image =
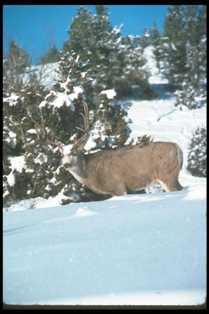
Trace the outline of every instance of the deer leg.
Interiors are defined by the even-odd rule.
[[[179,191],[183,189],[183,188],[179,182],[177,178],[174,184],[174,186],[175,190]]]
[[[175,191],[182,190],[183,188],[179,182],[177,178],[173,179],[168,180],[168,179],[163,181],[159,180],[159,182],[163,188],[166,192],[170,192]]]
[[[118,185],[117,185],[112,193],[112,195],[117,196],[125,195],[127,194],[127,190],[124,184],[120,184]]]

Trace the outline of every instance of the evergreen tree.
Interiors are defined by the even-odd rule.
[[[165,73],[170,83],[178,86],[184,81],[185,77],[188,73],[188,51],[189,53],[191,48],[197,48],[200,43],[201,39],[205,34],[206,29],[205,22],[205,10],[204,6],[194,5],[174,5],[169,7],[168,12],[165,23],[164,32],[164,42],[162,46],[163,51],[163,55],[165,63]],[[197,69],[198,72],[198,66]]]
[[[154,23],[152,27],[151,27],[149,31],[150,37],[150,45],[156,46],[158,44],[160,36],[160,33],[157,27],[156,23]]]
[[[4,97],[4,136],[4,159],[8,161],[8,158],[23,157],[27,150],[28,136],[28,131],[37,127],[39,116],[37,112],[37,107],[44,94],[43,87],[38,88],[38,83],[34,85],[34,78],[31,83],[24,87],[24,86],[18,91],[16,93],[12,92],[8,97]],[[13,179],[7,181],[7,194],[5,191],[8,200],[18,200],[26,198],[30,196],[28,193],[34,183],[33,179],[30,172],[28,172],[24,167],[21,171],[14,169],[10,169],[9,177]],[[8,174],[5,174],[5,181],[8,177]]]
[[[46,64],[51,63],[58,62],[60,58],[60,53],[58,49],[57,49],[55,45],[53,45],[53,46],[49,48],[46,54],[40,58],[40,63],[42,64]]]
[[[163,51],[163,57],[165,61],[164,74],[172,85],[177,86],[183,79],[186,72],[185,62],[186,58],[186,40],[185,31],[184,6],[180,5],[173,5],[168,8],[168,13],[166,18],[164,30]]]
[[[157,46],[158,59],[157,64],[161,71],[168,80],[171,85],[176,89],[176,106],[180,107],[185,106],[191,109],[198,108],[205,104],[206,100],[206,10],[205,6],[199,5],[175,5],[169,7],[165,23],[164,33],[161,37]]]
[[[82,59],[85,60],[85,59],[91,50],[88,51],[84,50],[88,47],[90,47],[95,44],[94,31],[92,28],[92,24],[93,24],[95,19],[92,15],[86,8],[82,6],[79,10],[77,15],[74,18],[70,28],[68,32],[69,36],[69,38],[64,44],[64,51],[73,51],[78,54],[79,53]]]
[[[64,51],[72,54],[73,52],[79,55],[80,62],[84,65],[82,71],[87,71],[94,83],[94,90],[98,93],[106,89],[115,88],[118,97],[125,97],[130,96],[131,92],[135,93],[137,86],[139,90],[138,94],[145,96],[151,97],[152,93],[147,80],[148,75],[143,68],[145,61],[142,54],[142,50],[138,47],[136,48],[130,45],[130,42],[127,46],[125,41],[122,37],[120,29],[114,28],[110,25],[108,14],[106,8],[103,6],[98,5],[96,8],[97,12],[96,16],[93,15],[84,8],[82,6],[75,17],[71,26],[70,33],[70,39],[64,44]]]
[[[188,43],[187,50],[187,61],[186,65],[187,69],[187,72],[183,81],[181,90],[178,90],[176,93],[177,96],[175,105],[181,108],[185,106],[190,109],[194,109],[201,108],[206,102],[206,39],[204,36],[198,46],[192,46]]]
[[[207,167],[206,169],[207,159],[207,146],[206,129],[204,128],[197,128],[194,132],[189,148],[188,161],[187,169],[193,174],[191,175],[197,176],[206,177],[207,173]]]
[[[29,55],[24,49],[20,48],[16,42],[15,41],[11,41],[9,47],[9,52],[7,58],[7,65],[9,68],[9,70],[13,70],[14,71],[18,74],[20,74],[24,72],[25,68],[31,65],[31,59]]]
[[[150,43],[153,47],[154,48],[153,51],[155,58],[157,67],[163,72],[163,68],[161,67],[161,63],[163,60],[163,56],[162,49],[163,41],[162,36],[158,29],[156,24],[154,23],[153,27],[150,30]]]
[[[187,10],[185,10],[185,20],[187,21],[186,26],[187,33],[186,52],[185,66],[186,72],[182,81],[182,85],[180,91],[177,92],[177,98],[176,105],[182,107],[180,106],[184,105],[190,109],[194,109],[199,108],[206,103],[206,62],[207,58],[206,53],[206,30],[205,11],[202,6],[188,6]]]
[[[15,41],[11,41],[9,46],[9,50],[8,54],[3,63],[3,82],[4,90],[11,91],[16,91],[20,90],[23,84],[22,82],[22,78],[20,74],[24,73],[25,69],[31,65],[31,59],[29,55],[24,49],[20,48],[16,42]]]

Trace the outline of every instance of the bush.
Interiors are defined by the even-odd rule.
[[[197,128],[194,133],[189,147],[188,162],[187,168],[191,173],[192,175],[202,177],[206,177],[207,170],[206,167],[207,154],[206,149],[206,129],[202,127],[203,128]]]

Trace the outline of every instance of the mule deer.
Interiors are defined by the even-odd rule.
[[[85,185],[90,189],[97,193],[112,195],[123,195],[132,192],[141,190],[145,188],[155,181],[159,182],[166,191],[173,191],[180,190],[183,188],[178,181],[179,173],[182,167],[183,159],[183,155],[182,151],[177,144],[170,142],[152,142],[142,147],[138,145],[111,150],[101,151],[90,154],[84,154],[83,149],[87,141],[89,128],[87,116],[88,116],[88,108],[85,106],[85,133],[73,146],[71,152],[67,154],[63,154],[62,163],[67,170],[81,183]]]

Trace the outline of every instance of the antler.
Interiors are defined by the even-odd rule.
[[[84,125],[84,129],[77,127],[77,129],[80,129],[84,134],[78,139],[74,141],[74,146],[73,144],[72,152],[77,152],[82,151],[84,146],[85,146],[87,138],[89,134],[89,132],[88,132],[90,127],[89,120],[89,112],[88,107],[86,103],[83,104],[83,109],[84,111],[81,115],[83,119]],[[64,154],[64,144],[57,139],[54,133],[51,135],[53,136],[53,140],[47,138],[47,140],[46,140],[48,144],[56,145],[62,155]]]
[[[89,122],[89,112],[88,107],[86,103],[83,104],[84,113],[81,113],[81,115],[83,118],[84,128],[77,127],[77,129],[79,129],[84,133],[79,139],[74,142],[73,151],[77,152],[82,150],[84,147],[86,143],[86,140],[89,134],[90,123]]]
[[[81,113],[82,118],[83,116],[84,124],[84,132],[87,132],[89,129],[89,125],[90,127],[89,122],[89,112],[88,107],[86,103],[83,104],[84,109],[84,113]]]

